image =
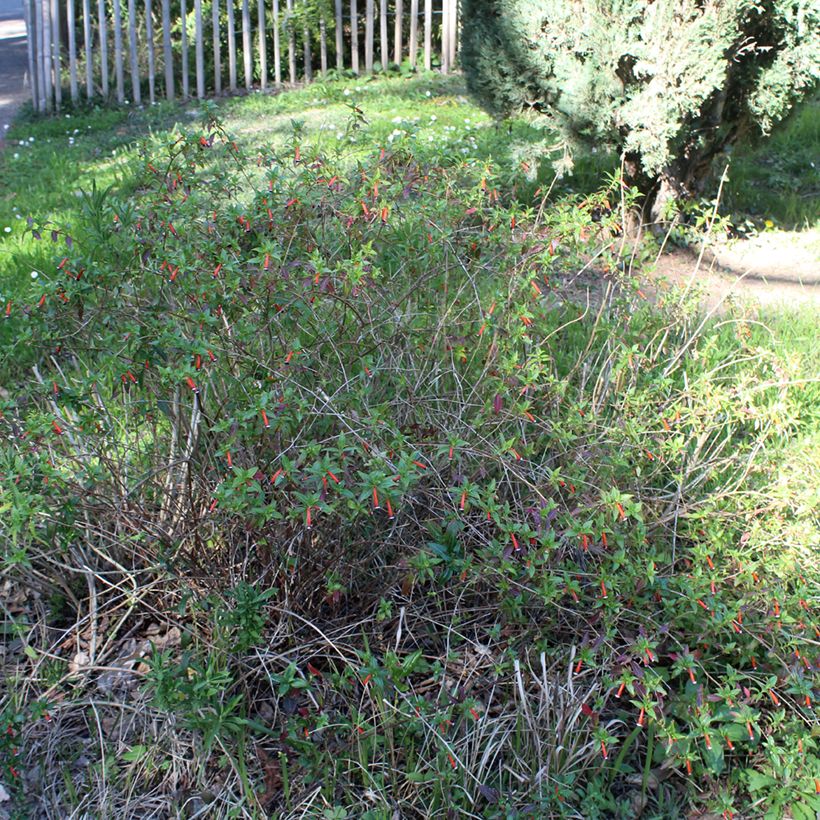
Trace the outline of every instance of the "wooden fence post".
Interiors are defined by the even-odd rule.
[[[441,19],[440,35],[441,41],[441,50],[440,54],[441,60],[441,70],[444,75],[449,74],[449,36],[448,32],[450,16],[449,11],[449,4],[448,0],[442,0]]]
[[[86,93],[89,100],[93,97],[94,93],[93,72],[93,55],[91,39],[91,17],[90,0],[83,0],[83,27],[84,51],[86,66]]]
[[[53,26],[52,39],[52,49],[54,72],[54,88],[55,110],[60,111],[62,100],[61,69],[61,32],[60,21],[59,0],[52,0],[52,22]]]
[[[374,0],[366,0],[365,40],[365,71],[371,74],[373,70],[374,30]]]
[[[149,102],[153,105],[155,102],[155,61],[155,52],[154,33],[152,13],[151,0],[145,0],[146,18],[146,31],[148,70]]]
[[[455,67],[457,51],[458,33],[458,0],[450,0],[450,20],[448,29],[449,35],[449,62],[451,70]]]
[[[262,90],[267,89],[267,61],[266,38],[265,5],[265,0],[258,0],[258,43],[260,66],[260,85]]]
[[[274,55],[274,80],[277,88],[281,86],[281,52],[280,29],[280,13],[279,0],[273,0],[273,33]]]
[[[415,69],[418,57],[418,15],[419,7],[418,0],[411,0],[410,9],[411,20],[410,25],[409,56],[410,65]]]
[[[182,96],[186,99],[190,99],[190,81],[189,58],[189,49],[187,27],[187,5],[186,0],[180,0],[181,28],[181,65],[182,79]]]
[[[217,95],[221,94],[222,88],[221,79],[222,75],[221,58],[220,25],[219,4],[219,0],[213,0],[212,7],[212,29],[213,45],[214,67],[214,93]]]
[[[115,54],[115,70],[117,102],[122,105],[125,98],[124,79],[123,48],[122,25],[121,0],[112,0],[113,6],[113,15]]]
[[[234,0],[226,0],[227,20],[228,53],[229,69],[229,89],[232,93],[236,91],[236,80],[237,76],[236,63],[236,36],[235,17]]]
[[[289,80],[292,85],[296,82],[296,58],[295,51],[296,47],[295,36],[295,30],[293,24],[293,0],[287,0],[287,9],[286,22],[288,37],[288,51],[289,73]]]
[[[394,40],[394,63],[401,65],[402,60],[403,12],[403,0],[395,0]]]
[[[335,0],[335,22],[336,28],[335,32],[336,46],[336,64],[337,70],[341,72],[344,67],[344,37],[342,9],[342,0]]]
[[[37,0],[39,6],[38,11],[40,35],[40,48],[41,68],[40,72],[42,79],[41,87],[42,91],[42,111],[47,112],[52,109],[52,78],[51,55],[51,28],[49,0]]]
[[[386,71],[389,63],[388,25],[387,4],[387,0],[380,0],[380,50],[382,71]]]
[[[36,26],[34,20],[34,14],[31,0],[24,0],[24,15],[27,37],[27,49],[29,82],[32,100],[32,106],[35,111],[39,111],[39,91],[37,71],[35,67],[35,56],[37,39]]]
[[[328,66],[327,43],[327,34],[325,17],[321,16],[319,21],[320,29],[320,56],[321,72],[323,77],[327,75]]]
[[[243,54],[245,81],[246,90],[250,90],[252,85],[252,48],[249,0],[242,0],[242,25],[243,47]]]
[[[424,50],[425,54],[424,59],[426,70],[431,70],[432,64],[432,0],[425,0],[424,19]]]
[[[312,82],[313,77],[312,68],[312,54],[310,33],[306,19],[303,28],[303,49],[304,71],[304,81],[308,83]],[[305,0],[303,0],[303,5],[306,5]]]
[[[162,0],[163,51],[164,55],[164,68],[166,97],[169,101],[174,99],[174,80],[172,50],[170,36],[170,0]]]
[[[129,54],[132,94],[132,100],[135,106],[141,105],[141,92],[139,72],[139,64],[137,47],[136,24],[135,0],[128,0],[128,7]]]
[[[67,0],[67,21],[68,39],[69,59],[70,93],[72,102],[76,102],[79,98],[78,87],[76,42],[76,31],[75,0]],[[28,9],[28,0],[24,0],[24,8]]]
[[[205,95],[204,58],[203,28],[202,13],[202,0],[194,0],[195,28],[195,59],[197,90],[197,98],[202,99]]]
[[[354,74],[359,74],[358,30],[357,0],[350,0],[351,37],[351,66]]]

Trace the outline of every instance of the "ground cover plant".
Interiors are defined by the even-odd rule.
[[[211,108],[203,119],[125,146],[120,174],[65,200],[65,214],[32,210],[21,218],[5,302],[0,497],[6,642],[0,778],[19,814],[361,817],[676,817],[698,810],[730,816],[811,817],[818,810],[817,543],[818,349],[811,315],[756,316],[742,310],[704,321],[694,300],[672,291],[653,304],[632,275],[619,224],[634,195],[614,173],[596,190],[556,198],[517,183],[511,166],[472,150],[463,130],[446,151],[371,113],[338,85],[328,91],[343,114],[332,133],[282,121],[278,140],[232,134]],[[268,104],[304,111],[304,97],[228,103],[251,120]]]

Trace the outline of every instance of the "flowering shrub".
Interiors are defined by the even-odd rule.
[[[637,800],[681,800],[679,785],[698,782],[710,807],[728,815],[752,805],[805,817],[818,809],[816,715],[817,566],[808,550],[818,530],[808,515],[788,529],[759,527],[760,512],[743,492],[775,468],[761,457],[762,447],[797,430],[812,396],[801,383],[801,362],[783,361],[743,322],[705,332],[684,304],[653,307],[619,273],[619,217],[634,195],[615,178],[596,195],[525,207],[500,193],[492,165],[452,158],[444,167],[420,162],[400,137],[354,165],[317,155],[298,129],[286,150],[248,157],[214,119],[144,159],[144,172],[131,196],[92,190],[66,252],[38,280],[40,297],[4,308],[15,345],[36,351],[35,378],[3,404],[0,482],[5,568],[43,588],[66,589],[59,567],[97,574],[96,608],[175,610],[187,627],[181,651],[157,650],[144,670],[155,708],[183,713],[183,730],[204,733],[206,752],[230,755],[245,804],[297,811],[299,789],[318,782],[329,806],[434,807],[499,816],[632,816]],[[238,738],[255,738],[262,797],[253,789]]]

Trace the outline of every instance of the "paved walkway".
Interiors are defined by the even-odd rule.
[[[0,147],[2,147],[7,129],[20,105],[29,97],[30,92],[26,82],[28,64],[25,27],[21,0],[0,0]]]

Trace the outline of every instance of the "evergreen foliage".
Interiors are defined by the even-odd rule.
[[[487,108],[501,115],[529,109],[545,114],[570,146],[580,143],[612,145],[626,154],[628,173],[644,192],[694,193],[707,174],[713,157],[736,140],[756,134],[765,135],[817,86],[820,75],[820,6],[810,0],[464,0],[463,64],[470,88]]]

